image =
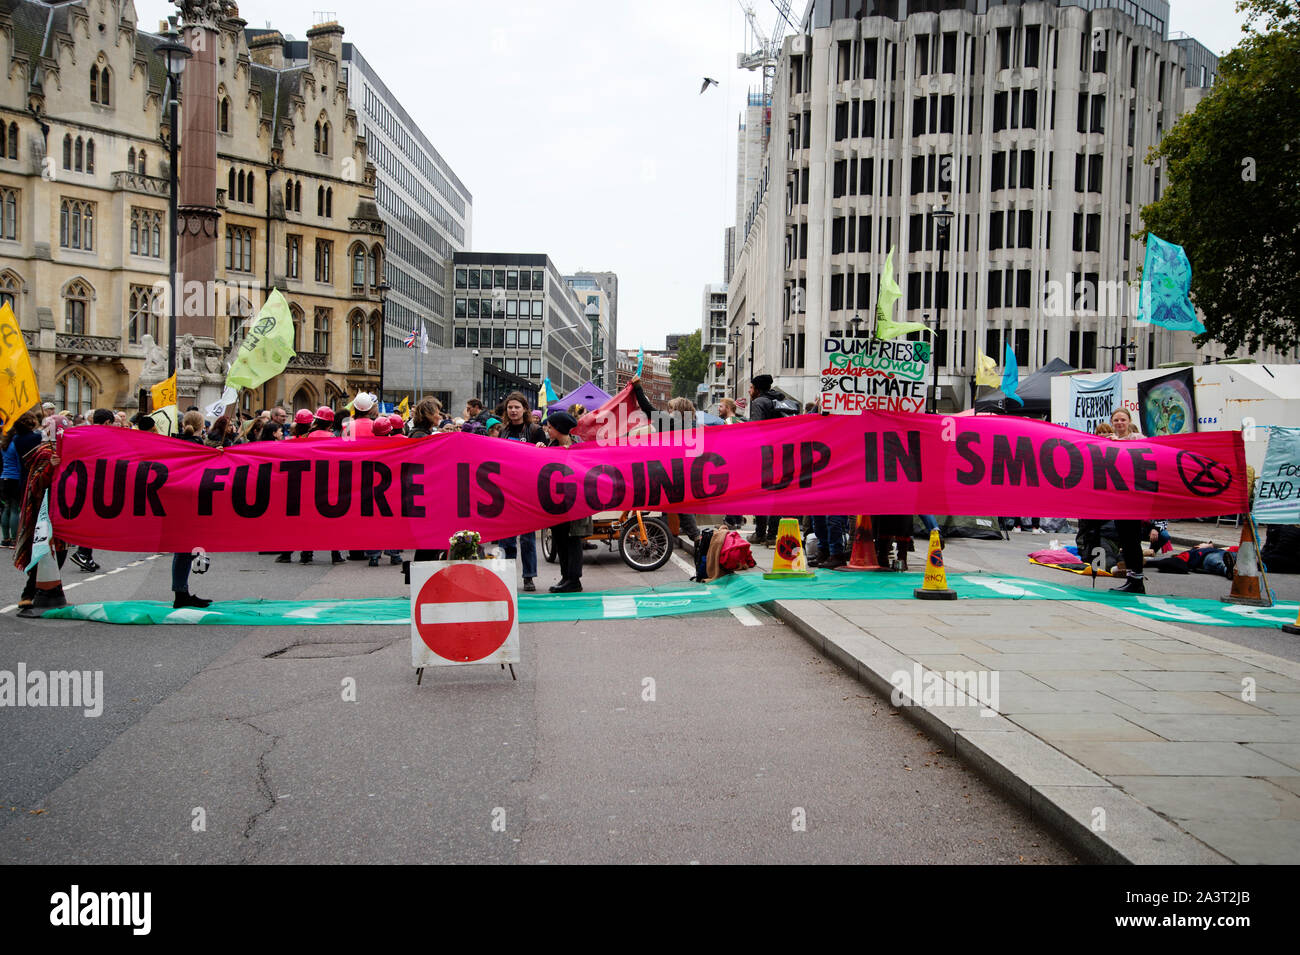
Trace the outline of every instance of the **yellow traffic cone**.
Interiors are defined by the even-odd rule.
[[[931,531],[926,562],[926,566],[922,588],[914,589],[914,597],[918,599],[937,600],[954,600],[958,598],[958,594],[947,586],[946,576],[938,529]]]
[[[1281,625],[1281,629],[1288,634],[1300,636],[1300,613],[1298,613],[1296,623],[1294,624],[1285,624]]]
[[[815,574],[808,569],[807,560],[802,544],[798,520],[791,518],[782,518],[779,523],[772,571],[763,575],[765,579],[815,578]]]

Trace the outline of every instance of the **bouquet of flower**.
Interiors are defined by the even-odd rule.
[[[478,550],[481,540],[480,534],[471,530],[462,530],[452,535],[449,539],[449,560],[475,560],[478,556]]]

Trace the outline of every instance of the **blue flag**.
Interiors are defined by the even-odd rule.
[[[1019,405],[1024,406],[1024,401],[1017,393],[1019,379],[1017,361],[1011,346],[1008,342],[1005,346],[1005,363],[1001,386],[1004,396],[1009,399],[1016,401]]]
[[[1205,332],[1205,327],[1198,318],[1189,296],[1192,274],[1191,266],[1183,248],[1161,239],[1153,233],[1148,234],[1140,291],[1139,313],[1136,321],[1146,322],[1173,330],[1186,330],[1198,334]]]

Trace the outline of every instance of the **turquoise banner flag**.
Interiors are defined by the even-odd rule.
[[[49,513],[49,492],[45,491],[35,526],[30,561],[25,569],[29,572],[36,566],[41,559],[50,554],[51,523]]]
[[[1185,330],[1198,334],[1205,333],[1205,327],[1197,316],[1189,294],[1193,270],[1183,248],[1159,238],[1153,232],[1148,234],[1140,291],[1139,312],[1137,320],[1173,330]]]
[[[638,349],[638,356],[636,372],[636,376],[640,377],[642,373],[644,358],[644,349],[642,347]]]
[[[1018,364],[1011,346],[1008,342],[1005,346],[1005,362],[1003,375],[1001,383],[1001,389],[1006,398],[1014,401],[1023,406],[1025,401],[1017,394],[1018,384]]]
[[[1263,465],[1257,480],[1255,492],[1254,517],[1259,524],[1300,524],[1300,429],[1270,426],[1267,450]]]

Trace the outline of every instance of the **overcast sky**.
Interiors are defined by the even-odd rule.
[[[747,43],[746,22],[737,0],[505,0],[466,2],[337,1],[330,12],[473,194],[472,248],[477,251],[547,253],[561,271],[612,270],[620,279],[618,347],[663,347],[666,333],[699,329],[704,284],[722,281],[722,229],[733,223],[736,127],[748,91],[759,89],[760,76],[736,68],[736,55]],[[1242,21],[1232,0],[1172,0],[1170,31],[1186,31],[1220,54],[1237,42]],[[239,11],[251,27],[271,26],[300,40],[319,17],[320,0],[244,0]],[[142,29],[152,30],[176,7],[160,0],[136,0]],[[772,0],[752,0],[760,26],[769,34],[778,19]],[[705,75],[718,79],[720,85],[699,93]],[[796,22],[806,3],[794,0]]]

